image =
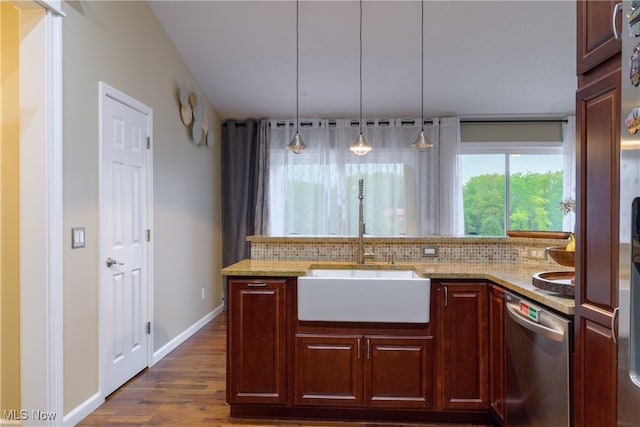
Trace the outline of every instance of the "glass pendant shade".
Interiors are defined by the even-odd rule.
[[[287,148],[293,152],[293,153],[298,154],[302,153],[306,147],[303,140],[302,139],[298,132],[296,131],[295,135],[293,137],[287,147]]]
[[[360,156],[366,155],[368,153],[373,149],[368,143],[362,133],[360,133],[352,145],[351,144],[350,150],[357,155]]]
[[[413,143],[411,147],[416,149],[421,152],[424,152],[430,149],[433,145],[425,135],[425,134],[424,130],[421,130],[421,131],[415,142]]]

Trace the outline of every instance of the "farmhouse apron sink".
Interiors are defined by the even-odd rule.
[[[356,269],[312,269],[304,276],[298,277],[298,320],[305,321],[359,322],[406,323],[429,323],[430,289],[430,279],[422,277],[411,270]]]

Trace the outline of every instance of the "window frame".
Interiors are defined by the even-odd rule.
[[[510,206],[510,178],[511,174],[510,159],[510,155],[543,155],[552,154],[563,155],[563,141],[524,142],[520,141],[508,142],[477,142],[462,142],[461,145],[460,157],[467,155],[504,155],[504,161],[505,184],[504,191],[504,215],[503,222],[505,233],[508,229],[509,224]],[[461,181],[463,188],[465,184]]]

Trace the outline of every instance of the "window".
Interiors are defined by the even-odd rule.
[[[313,235],[322,234],[337,235],[357,233],[359,214],[359,180],[363,178],[365,185],[363,204],[367,233],[378,235],[403,235],[407,233],[407,184],[413,180],[413,170],[401,163],[387,163],[365,164],[346,163],[341,165],[335,164],[319,165],[292,164],[282,170],[282,186],[285,190],[282,205],[271,207],[272,212],[284,219],[282,223],[284,235]]]
[[[464,229],[466,235],[499,236],[505,235],[506,230],[529,230],[554,231],[563,229],[563,215],[560,206],[563,196],[563,156],[560,148],[554,148],[519,150],[510,146],[509,152],[497,153],[495,148],[486,153],[462,154],[464,221]]]
[[[359,202],[359,180],[364,179],[364,220],[367,235],[386,236],[433,234],[438,233],[437,196],[438,154],[436,150],[419,154],[410,146],[420,131],[419,123],[397,120],[369,122],[362,130],[374,150],[365,156],[359,157],[350,152],[349,147],[359,132],[358,124],[347,120],[316,120],[300,127],[300,133],[307,147],[302,154],[296,155],[285,148],[296,128],[289,122],[270,122],[268,181],[268,234],[273,235],[322,235],[353,236],[358,234]],[[424,131],[434,133],[433,126],[427,126]]]
[[[354,236],[358,230],[358,180],[364,178],[364,218],[367,234],[385,236],[463,235],[504,236],[507,230],[565,230],[560,203],[572,184],[565,182],[572,174],[566,161],[574,157],[562,143],[572,141],[572,135],[563,133],[564,125],[559,120],[552,123],[514,123],[468,122],[462,128],[458,118],[436,118],[424,129],[437,146],[423,154],[409,147],[420,131],[419,122],[402,120],[368,121],[362,130],[374,150],[362,158],[347,150],[359,132],[358,124],[348,120],[310,120],[301,124],[300,133],[308,148],[301,155],[292,154],[286,147],[296,129],[292,121],[271,121],[269,130],[267,180],[268,220],[266,233],[274,236],[297,235],[323,235]]]

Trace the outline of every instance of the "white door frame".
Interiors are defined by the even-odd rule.
[[[16,2],[20,8],[44,10],[44,15],[37,23],[31,22],[29,34],[22,40],[20,48],[20,106],[35,107],[35,114],[20,127],[20,353],[21,408],[39,409],[55,415],[55,420],[45,420],[44,425],[60,425],[64,416],[63,359],[63,258],[62,135],[62,16],[60,1],[34,0],[34,2]],[[33,424],[33,420],[26,420],[25,425]],[[42,210],[34,213],[34,208]]]
[[[105,97],[109,97],[130,107],[147,116],[147,125],[150,141],[153,141],[153,110],[146,105],[102,81],[99,84],[99,210],[100,214],[99,223],[100,234],[99,249],[99,264],[101,270],[99,276],[99,392],[102,399],[106,398],[105,393],[106,374],[109,360],[107,356],[108,347],[106,329],[107,314],[103,306],[105,299],[106,284],[102,270],[107,254],[104,253],[103,244],[106,234],[104,226],[104,219],[102,215],[104,204],[105,194],[103,178],[104,170],[104,122],[103,118]],[[152,142],[150,148],[147,152],[147,228],[153,231],[153,144]],[[147,250],[147,279],[145,284],[147,292],[147,308],[146,319],[153,325],[153,245],[149,244]],[[147,366],[151,367],[153,363],[153,326],[148,336],[147,355]]]

